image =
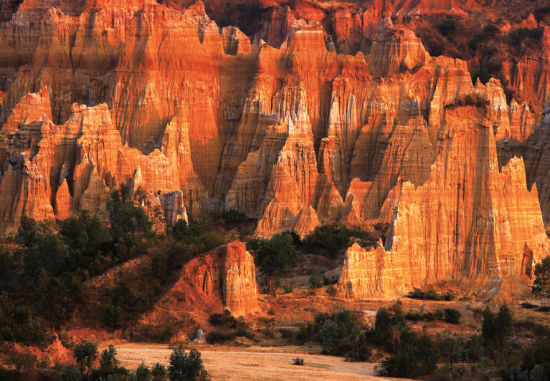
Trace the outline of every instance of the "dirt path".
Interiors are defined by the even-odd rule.
[[[260,351],[247,351],[239,348],[234,350],[201,350],[204,363],[213,380],[256,380],[260,381],[275,380],[287,381],[310,380],[334,380],[338,381],[351,380],[384,380],[384,378],[374,377],[374,363],[358,363],[346,362],[343,358],[331,356]],[[116,345],[118,356],[122,366],[134,370],[143,361],[150,367],[158,362],[168,365],[171,350],[166,345],[129,343]],[[292,366],[292,360],[297,357],[304,358],[305,366]]]

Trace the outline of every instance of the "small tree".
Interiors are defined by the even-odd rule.
[[[167,376],[167,372],[164,366],[165,365],[159,364],[161,363],[156,363],[151,372],[152,377],[152,381],[165,381]]]
[[[255,252],[256,262],[262,274],[267,277],[269,285],[268,292],[272,294],[273,288],[273,281],[285,275],[291,268],[295,266],[298,257],[298,253],[294,246],[294,242],[293,237],[289,234],[284,234],[280,235],[275,235],[269,240],[262,240],[257,243],[257,247]]]
[[[85,341],[80,343],[75,347],[73,352],[74,356],[82,374],[91,369],[97,358],[98,354],[97,349],[97,344]]]
[[[498,350],[499,350],[507,338],[511,335],[513,326],[513,321],[511,313],[507,306],[503,304],[500,308],[496,318],[493,313],[487,307],[483,314],[482,331],[482,335],[485,346],[493,346]]]
[[[550,297],[550,256],[546,256],[542,261],[542,262],[536,265],[534,273],[535,274],[535,278],[532,289],[532,292],[537,295],[543,297]]]
[[[116,357],[117,352],[115,347],[111,343],[108,348],[103,351],[101,356],[100,363],[100,372],[103,374],[113,374],[118,368],[119,363]]]
[[[497,336],[497,340],[500,344],[506,339],[511,336],[513,328],[513,320],[511,312],[507,306],[503,304],[500,308],[495,320],[496,330]]]
[[[204,381],[209,380],[209,375],[204,366],[202,361],[200,352],[192,349],[188,354],[176,347],[170,357],[169,375],[170,381]]]
[[[482,330],[482,335],[483,341],[486,346],[492,343],[496,336],[496,328],[494,315],[488,307],[486,307],[483,313]]]
[[[142,362],[139,366],[136,371],[135,378],[136,381],[150,381],[151,379],[151,373],[148,367]]]
[[[340,330],[337,323],[330,319],[327,319],[324,323],[320,331],[320,337],[324,353],[331,354],[336,347],[341,336]]]

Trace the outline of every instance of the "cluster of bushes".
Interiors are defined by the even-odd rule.
[[[425,337],[419,338],[407,327],[404,315],[398,303],[389,309],[380,309],[377,314],[374,326],[368,327],[363,324],[357,312],[353,312],[345,309],[334,314],[321,313],[316,316],[314,321],[301,326],[296,338],[301,342],[310,341],[319,341],[325,354],[344,356],[351,361],[368,361],[374,348],[378,348],[393,354],[400,353],[403,348],[411,355],[409,359],[412,363],[417,362],[421,365],[413,365],[425,369],[424,359],[419,359],[412,356],[413,348],[417,344],[421,347],[427,342]],[[390,364],[380,372],[392,376],[397,376],[398,372],[391,370],[394,365]],[[426,348],[420,348],[419,352],[425,352]],[[394,361],[402,361],[398,359]]]
[[[174,349],[170,357],[170,365],[168,369],[158,362],[151,370],[142,362],[134,373],[121,366],[116,356],[117,352],[115,347],[111,345],[98,356],[97,344],[89,342],[82,342],[74,347],[74,356],[78,366],[66,366],[60,369],[60,379],[64,381],[102,381],[106,380],[121,381],[149,381],[188,380],[205,381],[209,379],[209,375],[203,364],[200,352],[192,350],[188,353],[178,348]],[[14,372],[15,377],[19,376]],[[12,378],[16,380],[21,378]]]
[[[223,212],[220,216],[221,220],[228,226],[235,226],[244,224],[249,223],[254,221],[254,219],[249,218],[247,215],[235,209],[230,209]]]
[[[541,381],[550,379],[550,336],[538,337],[535,342],[519,352],[506,355],[504,361],[504,365],[499,372],[502,380],[520,381]]]
[[[209,344],[222,343],[233,340],[237,337],[253,338],[253,334],[250,330],[248,323],[246,323],[242,317],[237,319],[231,315],[231,313],[226,309],[222,314],[218,313],[212,314],[209,318],[209,322],[217,328],[206,335],[206,340]]]
[[[499,312],[498,314],[490,316],[488,312],[484,312],[489,324],[484,324],[484,330],[487,334],[488,343],[494,350],[491,355],[495,356],[500,369],[499,374],[503,380],[520,381],[538,381],[550,379],[550,329],[546,326],[536,323],[533,318],[522,321],[515,321],[511,325],[509,321],[509,311]],[[504,341],[510,336],[513,331],[516,334],[522,332],[526,332],[531,339],[528,344],[522,348],[512,348]],[[498,346],[498,340],[495,336],[500,336],[501,343]],[[502,329],[503,320],[505,327]]]
[[[436,292],[435,290],[431,289],[424,291],[418,288],[414,288],[413,290],[407,294],[407,297],[415,299],[425,300],[442,301],[452,301],[455,297],[452,292],[440,293]]]
[[[434,311],[427,311],[429,312],[419,311],[415,312],[411,311],[407,312],[405,315],[406,320],[413,321],[437,321],[435,320],[444,321],[453,324],[460,324],[461,313],[457,310],[452,308],[445,308],[443,309],[437,309]]]
[[[297,239],[297,249],[302,252],[320,254],[330,258],[335,258],[341,251],[347,249],[351,244],[353,239],[359,240],[367,246],[375,246],[380,238],[385,241],[389,228],[388,224],[379,223],[375,225],[373,231],[363,231],[350,229],[343,226],[333,225],[327,225],[316,228],[312,233],[307,236],[302,240]]]
[[[319,337],[325,354],[344,356],[351,361],[364,361],[368,360],[370,356],[369,335],[369,330],[362,326],[358,318],[357,313],[347,310],[343,310],[332,315],[322,314],[317,317],[315,322],[319,330]]]
[[[467,338],[452,335],[447,332],[433,336],[413,331],[407,324],[407,320],[442,320],[457,325],[460,320],[460,312],[452,308],[448,308],[426,313],[404,313],[399,302],[388,308],[380,308],[377,313],[373,326],[364,326],[357,312],[345,310],[332,314],[322,313],[316,315],[313,321],[301,326],[296,336],[297,341],[303,343],[308,341],[319,342],[326,354],[344,356],[351,361],[368,361],[375,350],[388,353],[378,370],[379,374],[391,377],[405,377],[414,378],[435,372],[438,364],[442,365],[438,372],[441,377],[465,372],[464,364],[473,364],[494,359],[494,366],[502,368],[504,364],[513,364],[505,368],[500,372],[507,375],[506,380],[514,379],[507,376],[535,369],[533,374],[539,374],[542,368],[547,372],[550,368],[536,351],[544,350],[550,342],[550,331],[538,325],[526,326],[525,321],[520,329],[528,330],[539,337],[536,343],[519,353],[506,345],[512,332],[513,320],[509,309],[503,305],[496,314],[487,309],[482,312],[483,318],[481,335],[473,335]]]

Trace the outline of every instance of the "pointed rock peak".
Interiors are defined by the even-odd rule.
[[[296,234],[303,238],[315,230],[320,224],[316,211],[314,210],[312,206],[305,206],[298,215],[293,229]]]
[[[350,252],[354,252],[361,251],[364,249],[357,243],[359,242],[354,242],[346,251],[346,253]]]
[[[70,213],[71,197],[66,179],[65,177],[56,192],[55,207],[55,214],[57,219],[63,220],[69,217]]]

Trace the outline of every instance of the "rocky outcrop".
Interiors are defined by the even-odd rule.
[[[381,211],[391,216],[390,231],[384,248],[368,251],[355,246],[348,250],[339,286],[344,296],[355,297],[390,296],[400,295],[415,287],[422,287],[438,281],[472,279],[481,283],[495,279],[531,279],[533,265],[547,255],[550,245],[541,216],[536,185],[529,191],[527,187],[523,158],[513,158],[500,170],[498,164],[494,130],[489,116],[494,110],[483,107],[462,106],[445,108],[444,116],[445,126],[439,133],[436,151],[438,153],[427,180],[420,185],[401,180],[390,192]]]
[[[201,321],[207,320],[209,314],[222,312],[226,308],[235,316],[245,316],[259,311],[257,295],[256,275],[253,257],[246,250],[244,243],[236,241],[217,248],[200,257],[196,258],[185,264],[177,281],[159,301],[151,312],[142,317],[141,324],[152,324],[161,317],[172,316],[180,319],[185,316]]]
[[[361,299],[371,297],[382,297],[392,295],[392,290],[389,288],[387,283],[392,280],[391,276],[384,266],[388,255],[382,246],[372,250],[365,250],[356,243],[346,250],[343,268],[338,281],[337,287],[342,297],[354,299]]]

